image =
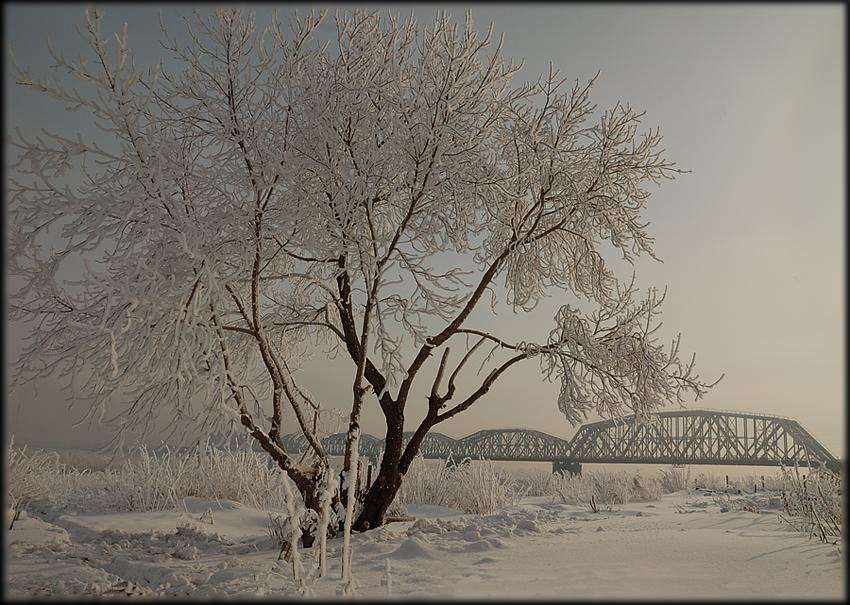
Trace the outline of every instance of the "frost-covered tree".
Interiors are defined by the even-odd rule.
[[[27,283],[15,296],[13,315],[39,318],[18,375],[30,379],[56,370],[71,376],[93,367],[86,391],[94,412],[103,412],[115,393],[134,394],[133,406],[118,419],[124,426],[137,425],[164,411],[207,427],[231,419],[241,423],[291,477],[314,509],[327,459],[310,421],[320,406],[293,380],[293,363],[313,337],[338,347],[353,363],[346,469],[353,465],[363,404],[376,399],[386,421],[385,450],[380,469],[353,527],[359,530],[379,526],[428,430],[469,408],[518,362],[537,358],[546,378],[560,381],[559,408],[573,424],[592,411],[608,416],[632,412],[641,417],[690,393],[699,398],[709,388],[679,356],[677,338],[667,350],[655,337],[661,298],[652,290],[645,299],[615,276],[601,253],[606,246],[628,260],[654,252],[642,213],[649,197],[648,187],[681,172],[662,156],[659,130],[639,131],[642,114],[623,104],[599,113],[589,99],[593,81],[569,83],[552,67],[535,82],[513,85],[519,66],[503,59],[500,45],[475,32],[470,15],[462,26],[443,13],[421,30],[412,18],[362,11],[334,16],[335,36],[325,42],[316,30],[322,16],[296,17],[288,37],[277,23],[256,33],[252,16],[234,9],[188,21],[191,45],[165,39],[181,70],[137,69],[127,51],[126,32],[108,50],[95,12],[87,21],[94,61],[74,65],[57,56],[57,65],[90,85],[94,95],[19,73],[19,80],[79,108],[87,108],[118,144],[114,150],[80,138],[15,136],[19,169],[34,178],[12,183],[12,271]],[[576,302],[557,311],[552,331],[537,342],[508,342],[488,325],[470,325],[471,313],[501,295],[512,308],[531,312],[543,295],[561,291]],[[317,462],[310,468],[297,464],[280,445],[283,406],[290,406]],[[62,260],[75,254],[91,260],[81,281],[63,285],[55,274]],[[406,428],[405,413],[416,381],[431,389],[421,422]],[[461,393],[456,380],[489,348],[477,386]],[[38,248],[39,234],[53,225],[62,230],[66,246],[49,251]],[[55,180],[73,165],[85,175],[85,182],[72,190]],[[434,371],[422,372],[430,357],[440,360]],[[584,314],[577,303],[596,309]]]
[[[313,288],[324,286],[307,273],[297,274],[290,239],[311,222],[293,195],[299,185],[298,162],[290,158],[299,130],[289,109],[299,98],[304,63],[320,60],[321,51],[306,44],[320,20],[314,14],[300,21],[289,40],[275,27],[263,41],[256,40],[252,18],[233,10],[187,22],[192,42],[184,49],[165,34],[163,43],[180,69],[173,73],[158,65],[144,71],[136,66],[127,46],[127,30],[110,40],[101,31],[101,11],[86,11],[85,37],[91,53],[73,64],[51,48],[60,77],[42,80],[17,67],[18,81],[64,102],[72,110],[87,110],[112,144],[98,138],[70,140],[47,132],[34,138],[18,132],[11,142],[20,152],[13,168],[30,179],[11,178],[10,273],[24,281],[10,304],[12,319],[35,320],[29,342],[17,365],[16,381],[34,380],[55,373],[68,378],[68,391],[89,404],[88,415],[115,424],[119,440],[131,428],[151,429],[163,414],[176,432],[191,436],[240,424],[294,481],[309,507],[319,513],[328,458],[319,438],[321,406],[294,381],[292,364],[299,356],[303,333],[293,329],[309,311]],[[314,456],[300,461],[283,450],[281,439],[284,408],[289,407]],[[82,258],[85,269],[78,280],[64,279],[63,263]],[[76,187],[63,180],[68,172],[83,177]],[[130,399],[130,407],[119,405],[111,420],[109,408]]]

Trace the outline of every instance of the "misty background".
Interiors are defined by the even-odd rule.
[[[705,380],[726,376],[703,400],[687,406],[792,416],[831,452],[844,458],[844,311],[845,21],[843,5],[524,5],[473,5],[473,17],[480,33],[493,21],[495,37],[505,32],[504,57],[526,61],[515,85],[546,72],[550,60],[567,78],[585,80],[602,70],[591,97],[601,111],[620,100],[645,111],[644,128],[661,126],[667,157],[689,172],[655,190],[645,213],[661,264],[647,257],[635,262],[639,286],[669,287],[662,314],[662,343],[681,331],[683,358],[697,351],[697,369]],[[558,385],[543,381],[537,361],[531,360],[507,373],[480,402],[434,429],[457,438],[484,428],[532,428],[567,439],[576,431],[556,408]],[[14,434],[16,444],[58,448],[96,448],[109,440],[104,428],[71,425],[85,410],[68,410],[69,395],[60,384],[45,381],[5,397],[6,435]],[[5,38],[18,63],[40,76],[51,70],[47,41],[73,59],[84,49],[75,27],[83,25],[83,5],[5,4]],[[105,5],[104,35],[128,25],[129,44],[139,66],[156,63],[164,53],[158,43],[160,13],[177,39],[186,39],[179,12],[190,12],[192,5]],[[93,132],[90,115],[66,112],[62,104],[14,84],[7,53],[4,88],[6,132],[44,129],[62,134]],[[531,314],[515,314],[503,304],[495,317],[478,311],[468,324],[489,327],[508,340],[543,341],[548,335],[556,309],[577,300],[554,290]],[[326,405],[349,409],[354,365],[341,355],[336,360],[307,362],[297,380]],[[368,5],[369,9],[413,10],[422,28],[437,11],[445,8],[461,21],[467,5]],[[26,335],[25,327],[6,322],[6,366],[17,357]],[[364,406],[363,431],[383,436],[384,422],[373,396]],[[408,429],[426,412],[424,377],[406,412]],[[267,24],[273,6],[257,5],[257,27]],[[279,5],[279,17],[285,21],[296,5]],[[617,264],[619,277],[628,280],[632,268]],[[321,32],[333,36],[333,21],[327,18]],[[301,12],[336,5],[297,5]],[[13,156],[7,142],[7,177]]]

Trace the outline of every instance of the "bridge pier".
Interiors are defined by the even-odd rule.
[[[568,472],[572,476],[581,476],[582,466],[580,462],[565,460],[553,462],[553,473],[559,473],[563,475]]]

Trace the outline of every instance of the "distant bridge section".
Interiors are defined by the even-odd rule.
[[[655,413],[649,422],[637,423],[634,416],[583,424],[570,441],[540,431],[524,429],[503,429],[481,430],[459,440],[431,431],[424,440],[419,452],[427,459],[475,460],[552,462],[554,471],[580,472],[582,463],[623,463],[695,465],[801,466],[824,466],[840,473],[841,463],[793,418],[726,411],[702,410],[674,410]],[[382,440],[367,434],[361,434],[360,453],[377,463],[383,446]],[[344,455],[345,433],[338,433],[321,440],[330,455]],[[284,435],[283,444],[287,452],[303,452],[307,445],[303,435]],[[413,433],[405,433],[405,444]]]

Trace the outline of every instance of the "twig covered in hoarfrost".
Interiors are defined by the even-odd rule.
[[[816,535],[819,540],[825,543],[831,541],[838,543],[842,535],[843,508],[842,503],[842,476],[825,468],[810,469],[808,475],[801,477],[799,468],[796,464],[792,469],[783,467],[783,514],[780,518],[791,527],[800,531],[808,531],[810,538]]]

